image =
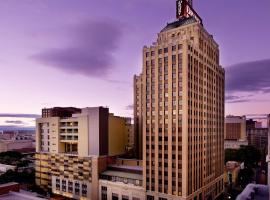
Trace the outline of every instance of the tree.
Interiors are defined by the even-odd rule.
[[[235,149],[226,149],[225,152],[225,163],[227,163],[229,161],[238,161],[237,156],[237,150]]]
[[[13,158],[20,159],[24,156],[19,152],[15,151],[8,151],[6,152],[1,152],[0,154],[0,158],[3,157],[8,157]]]
[[[235,149],[226,149],[225,152],[225,163],[228,161],[233,161],[244,162],[246,166],[253,167],[255,167],[260,160],[261,158],[261,154],[259,150],[252,146],[241,146],[241,148],[237,150]]]
[[[256,167],[258,162],[261,160],[261,154],[259,150],[252,146],[243,146],[237,151],[237,155],[238,161],[246,163],[245,164],[245,166],[252,168],[252,167]]]
[[[238,175],[238,184],[243,188],[244,188],[250,183],[253,181],[254,172],[253,171],[251,168],[244,168],[246,169],[241,169]]]
[[[34,170],[30,172],[26,171],[26,170],[20,173],[12,170],[8,170],[8,171],[0,176],[0,184],[2,184],[10,182],[26,183],[31,184],[35,184],[35,174]]]

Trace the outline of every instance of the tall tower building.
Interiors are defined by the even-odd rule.
[[[143,72],[134,78],[134,96],[135,100],[134,107],[135,131],[137,136],[142,135],[143,175],[143,184],[149,200],[182,199],[195,200],[214,199],[220,195],[223,191],[224,143],[224,70],[219,63],[219,48],[213,37],[204,28],[201,19],[187,0],[177,0],[177,20],[166,25],[158,35],[156,42],[143,48]]]

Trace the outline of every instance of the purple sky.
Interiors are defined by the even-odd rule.
[[[39,114],[42,107],[65,106],[75,106],[79,107],[103,105],[109,107],[111,111],[118,115],[132,116],[132,111],[129,106],[133,104],[133,75],[141,71],[142,58],[141,54],[143,45],[148,45],[155,41],[158,32],[169,22],[175,20],[175,0],[56,0],[9,0],[0,2],[0,82],[1,99],[0,104],[0,113],[28,113]],[[270,97],[270,0],[194,0],[194,7],[203,19],[205,27],[214,37],[220,45],[221,55],[221,64],[226,68],[227,84],[226,97],[227,95],[226,114],[233,114],[237,115],[270,113],[269,101]]]

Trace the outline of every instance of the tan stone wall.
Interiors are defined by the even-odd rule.
[[[125,149],[126,143],[125,144],[126,133],[125,118],[114,116],[111,113],[109,116],[109,156],[121,155],[125,153]]]

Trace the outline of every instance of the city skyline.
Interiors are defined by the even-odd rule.
[[[128,2],[121,0],[116,3],[109,0],[91,3],[84,1],[65,1],[65,6],[60,2],[27,0],[23,2],[15,1],[0,2],[1,16],[0,20],[5,28],[1,30],[0,65],[2,83],[0,87],[3,95],[0,106],[1,113],[32,113],[39,114],[40,109],[44,107],[65,106],[74,106],[81,107],[102,105],[110,107],[113,112],[120,115],[132,116],[133,94],[133,75],[138,73],[142,67],[141,56],[142,45],[149,45],[149,41],[153,41],[159,30],[174,18],[175,4],[164,0],[152,1],[132,0]],[[221,63],[226,71],[226,101],[225,114],[243,115],[248,114],[265,114],[270,112],[266,106],[269,102],[270,92],[269,71],[270,59],[268,54],[270,47],[266,45],[270,31],[265,28],[265,24],[270,15],[267,11],[270,2],[264,0],[257,4],[250,1],[217,1],[210,0],[202,2],[198,0],[194,2],[194,6],[204,20],[204,24],[220,45],[221,57]],[[20,119],[12,120],[2,115],[0,124],[19,124]],[[149,12],[139,12],[147,7]],[[259,11],[254,18],[251,13]]]

